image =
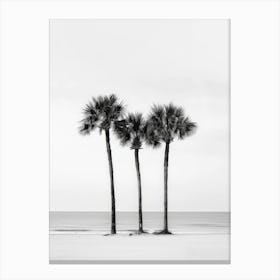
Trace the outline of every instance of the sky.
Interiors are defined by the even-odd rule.
[[[181,141],[175,141],[170,145],[169,166],[169,211],[229,211],[230,186],[229,179],[229,21],[221,19],[195,19],[189,20],[159,19],[115,19],[61,20],[50,20],[50,211],[110,211],[110,182],[105,140],[105,135],[95,131],[90,136],[81,136],[78,132],[79,122],[82,118],[82,108],[92,97],[114,93],[123,101],[128,112],[141,112],[146,116],[153,104],[166,104],[170,102],[183,107],[187,116],[198,125],[197,133]],[[112,135],[111,144],[114,168],[117,211],[137,211],[137,183],[133,151],[120,145],[118,140]],[[163,211],[163,170],[164,146],[157,149],[145,146],[139,152],[142,180],[143,202],[143,211]]]

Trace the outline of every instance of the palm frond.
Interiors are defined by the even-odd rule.
[[[174,115],[177,119],[178,118],[184,117],[184,111],[182,107],[176,107],[176,109]]]
[[[113,128],[116,135],[120,141],[122,145],[125,145],[130,142],[131,138],[131,135],[130,135],[127,123],[125,119],[122,120],[114,122],[114,124]]]
[[[164,106],[160,105],[153,105],[151,111],[149,118],[151,118],[160,122],[162,121],[164,116],[165,110]]]
[[[136,114],[129,113],[127,117],[127,121],[129,125],[131,131],[133,134],[133,132],[138,135],[139,134],[141,134],[144,127],[144,119],[141,113],[134,113]]]
[[[110,106],[112,106],[116,104],[118,99],[116,95],[115,94],[111,94],[108,98],[108,102]]]
[[[117,103],[114,105],[110,106],[110,108],[109,113],[108,111],[109,116],[113,121],[123,117],[124,112],[125,110],[125,106],[120,102],[121,103]]]
[[[90,125],[85,123],[81,125],[78,129],[79,129],[79,133],[82,135],[89,135],[91,131]]]
[[[172,103],[170,103],[166,105],[153,105],[147,121],[148,127],[146,134],[146,140],[147,144],[152,145],[158,142],[172,142],[176,136],[180,139],[190,135],[195,131],[196,125],[195,123],[190,121],[188,117],[186,119],[183,108],[179,106],[176,106]]]
[[[101,96],[93,97],[89,103],[84,106],[83,113],[84,117],[81,122],[82,124],[79,129],[82,134],[88,134],[94,129],[98,127],[100,132],[102,132],[102,130],[106,130],[110,129],[114,122],[115,121],[119,120],[122,116],[124,112],[125,108],[121,101],[119,103],[117,96],[114,94],[107,96]]]
[[[98,96],[95,98],[94,96],[92,99],[93,104],[95,109],[97,113],[97,114],[101,112],[102,112],[103,108],[104,110],[105,101],[103,96]]]
[[[126,115],[124,119],[120,121],[114,122],[114,130],[122,145],[126,145],[129,144],[132,150],[133,149],[140,149],[144,140],[145,136],[144,130],[145,126],[145,121],[141,113],[130,113]]]
[[[177,109],[177,107],[171,103],[167,104],[169,105],[164,105],[164,110],[165,116],[167,119],[172,117],[176,115]]]
[[[83,135],[91,134],[89,133],[96,128],[98,120],[98,115],[95,108],[93,103],[89,101],[88,105],[87,103],[83,109],[83,113],[84,117],[80,122],[81,124],[79,128],[79,132]]]
[[[195,122],[189,121],[191,120],[187,117],[179,124],[178,125],[178,137],[179,139],[183,139],[188,136],[192,135],[195,131],[197,127],[197,124]]]
[[[153,120],[149,119],[148,119],[146,123],[145,130],[145,142],[149,145],[155,148],[160,146],[161,144],[162,138],[160,134],[161,131],[158,128]]]
[[[140,135],[139,137],[138,135],[134,137],[131,143],[131,149],[140,149],[142,146],[142,140],[140,139]]]

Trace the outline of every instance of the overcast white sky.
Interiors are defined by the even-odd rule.
[[[50,37],[51,153],[50,211],[110,211],[110,186],[104,133],[100,136],[97,131],[89,136],[81,136],[77,129],[82,116],[82,107],[94,96],[115,93],[124,101],[129,111],[148,113],[151,105],[155,103],[162,104],[172,102],[184,107],[185,111],[198,125],[197,133],[182,141],[172,142],[170,149],[169,178],[169,211],[229,211],[229,20],[209,20],[51,20],[50,25]],[[112,134],[112,147],[116,192],[116,206],[118,211],[137,211],[137,186],[133,152],[127,147],[121,147]],[[143,211],[161,211],[163,204],[163,166],[164,146],[155,150],[146,146],[140,152],[140,160],[143,190]]]

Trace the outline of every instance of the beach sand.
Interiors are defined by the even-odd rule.
[[[162,235],[156,235],[150,234],[129,236],[129,232],[124,232],[120,234],[106,236],[88,233],[72,233],[54,233],[50,234],[50,263],[54,264],[67,263],[71,264],[88,263],[115,263],[122,262],[131,263],[144,262],[165,263],[229,263],[230,259],[229,247],[230,241],[230,234],[184,234]]]

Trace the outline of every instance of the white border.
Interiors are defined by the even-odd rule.
[[[252,1],[163,1],[144,2],[96,1],[21,1],[1,1],[1,72],[2,76],[1,91],[1,196],[1,279],[163,279],[279,279],[279,176],[279,96],[279,2],[266,0]],[[231,24],[231,157],[232,244],[231,265],[48,265],[48,67],[48,23],[50,18],[231,18]]]

